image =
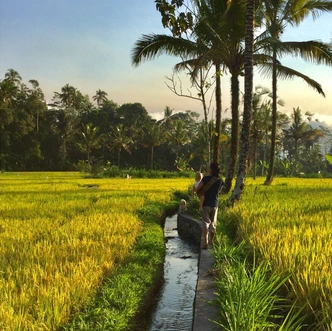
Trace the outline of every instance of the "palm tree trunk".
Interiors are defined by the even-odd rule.
[[[66,161],[67,152],[66,145],[66,138],[64,137],[62,137],[61,146],[61,160],[62,166],[64,166]]]
[[[276,50],[274,47],[273,54],[273,62],[272,85],[272,119],[271,140],[271,144],[270,155],[268,172],[267,177],[264,184],[267,185],[271,184],[273,180],[274,171],[275,155],[276,142],[277,120],[277,80],[276,57]]]
[[[154,146],[152,146],[151,149],[151,162],[150,166],[151,170],[153,170],[153,166],[154,154]]]
[[[298,160],[298,139],[295,139],[294,150],[294,161],[293,163],[291,172],[291,176],[295,176],[294,175],[296,171]]]
[[[88,167],[88,171],[91,172],[91,168],[90,157],[90,149],[88,146],[87,151],[87,157]]]
[[[120,157],[121,149],[122,148],[118,149],[118,154],[117,152],[118,156],[117,154],[118,160],[118,169],[120,166]]]
[[[214,150],[213,157],[213,161],[218,163],[219,162],[220,154],[220,142],[221,122],[222,103],[221,96],[221,84],[220,67],[220,63],[216,63],[215,65],[216,69],[216,114],[215,135]]]
[[[208,120],[208,110],[207,108],[205,94],[203,86],[204,86],[204,81],[202,78],[202,71],[200,68],[200,76],[201,80],[199,85],[200,91],[202,98],[202,102],[204,114],[205,127],[206,131],[205,136],[207,147],[208,154],[208,158],[207,169],[211,161],[211,151],[210,136]]]
[[[266,157],[267,153],[268,139],[268,133],[266,130],[265,134],[265,138],[264,151],[263,158],[262,167],[261,176],[264,176],[265,168]]]
[[[253,78],[253,42],[254,12],[255,4],[254,0],[247,0],[246,9],[246,20],[245,49],[244,56],[245,78],[244,112],[243,113],[243,123],[241,132],[240,145],[239,164],[235,187],[230,198],[230,202],[233,204],[241,198],[244,189],[247,167],[247,159],[249,152],[249,136],[251,116],[252,102]]]
[[[231,75],[231,96],[232,102],[231,107],[232,117],[231,140],[230,155],[230,159],[227,173],[225,181],[225,185],[223,187],[223,193],[228,193],[232,187],[232,183],[236,169],[236,163],[238,155],[239,135],[239,109],[238,111],[239,105],[239,81],[237,75]]]
[[[257,168],[257,138],[254,138],[253,145],[254,143],[253,150],[253,179],[256,180],[257,171],[256,166]]]

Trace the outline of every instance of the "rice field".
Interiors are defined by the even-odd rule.
[[[332,330],[332,179],[303,179],[275,178],[271,186],[262,186],[264,179],[252,180],[247,180],[246,188],[242,202],[233,208],[226,209],[222,216],[222,222],[237,220],[239,227],[238,235],[246,240],[260,256],[270,261],[272,268],[282,274],[291,273],[287,296],[294,298],[301,305],[306,305],[306,312],[317,325],[318,330]]]
[[[145,226],[138,213],[151,203],[157,202],[162,206],[169,202],[174,191],[187,192],[193,179],[85,179],[78,173],[1,173],[0,181],[0,330],[6,331],[21,330],[55,330],[66,324],[70,316],[78,312],[90,301],[104,280],[111,276],[118,266],[125,264]],[[273,268],[281,274],[291,272],[287,295],[297,301],[299,305],[306,304],[306,313],[311,314],[317,325],[317,330],[332,330],[332,179],[286,179],[276,178],[270,186],[261,185],[265,179],[247,180],[242,202],[234,207],[221,210],[220,222],[236,221],[239,225],[239,235],[247,241],[258,255],[269,260]],[[227,200],[226,196],[220,200]]]
[[[55,330],[66,323],[69,317],[77,312],[91,299],[103,280],[112,274],[116,267],[124,263],[133,250],[136,241],[144,226],[137,212],[150,203],[158,201],[161,205],[168,203],[175,189],[186,191],[191,179],[156,179],[152,180],[138,179],[85,179],[78,173],[1,173],[0,179],[0,331],[27,330]]]

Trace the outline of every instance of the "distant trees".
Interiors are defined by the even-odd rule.
[[[28,169],[41,162],[43,157],[40,150],[40,137],[41,133],[39,129],[40,117],[43,117],[46,110],[46,105],[43,93],[36,80],[30,80],[31,88],[22,83],[21,77],[16,70],[10,69],[5,75],[4,79],[0,81],[0,118],[1,140],[1,150],[0,154],[1,168],[5,169],[13,167],[22,169],[23,170]]]
[[[186,169],[204,170],[209,156],[206,143],[206,123],[200,119],[198,114],[189,110],[177,112],[166,106],[164,110],[164,117],[158,121],[152,118],[141,103],[127,103],[120,105],[107,98],[105,93],[99,93],[104,99],[95,105],[75,87],[65,84],[60,92],[55,92],[51,105],[46,104],[43,92],[37,81],[32,79],[26,86],[17,72],[10,70],[5,78],[0,81],[0,107],[1,147],[0,154],[1,170],[13,171],[44,170],[76,170],[97,171],[107,164],[119,167],[182,171]],[[278,112],[277,117],[276,174],[284,176],[314,173],[327,173],[327,166],[321,144],[323,138],[331,135],[331,131],[312,121],[312,114],[303,115],[296,107],[290,117]],[[254,147],[249,150],[247,171],[249,175],[266,175],[267,157],[271,147],[271,101],[265,88],[258,88],[253,96],[254,103],[249,131],[250,146]],[[221,168],[226,169],[231,153],[230,143],[231,139],[230,121],[226,119],[221,122],[220,140],[222,148]],[[208,125],[212,134],[213,120]]]

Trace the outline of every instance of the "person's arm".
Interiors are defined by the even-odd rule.
[[[196,192],[198,192],[203,188],[204,184],[203,180],[201,180],[196,190]]]

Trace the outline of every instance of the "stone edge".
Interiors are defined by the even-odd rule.
[[[212,271],[214,266],[215,260],[211,252],[207,249],[201,249],[205,240],[202,235],[203,221],[195,219],[191,216],[183,213],[178,213],[177,224],[179,235],[184,238],[193,239],[200,244],[198,263],[198,275],[194,305],[194,311],[192,331],[210,331],[215,329],[218,327],[212,320],[217,320],[218,310],[216,306],[211,304],[212,301],[216,299],[215,290],[215,279]]]

